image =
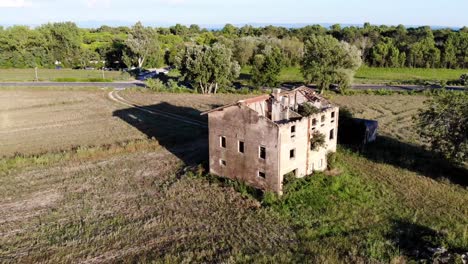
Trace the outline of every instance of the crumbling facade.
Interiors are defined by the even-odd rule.
[[[315,171],[324,171],[327,167],[327,153],[336,151],[338,127],[338,114],[339,108],[306,87],[302,87],[289,91],[283,92],[277,88],[273,94],[260,96],[244,100],[205,112],[208,116],[209,124],[209,148],[210,172],[216,175],[242,181],[257,188],[282,193],[282,185],[285,174],[292,173],[297,177],[303,177],[311,174]],[[316,110],[311,114],[300,114],[305,104]],[[322,146],[317,147],[315,137],[324,137],[325,141]]]

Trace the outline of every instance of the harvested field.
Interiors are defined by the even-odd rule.
[[[118,110],[121,106],[110,101],[107,97],[107,91],[99,90],[75,90],[71,91],[57,90],[11,89],[1,89],[0,94],[0,134],[2,138],[0,142],[0,156],[10,156],[14,154],[33,154],[66,150],[72,147],[111,144],[115,142],[145,138],[140,132],[112,115],[113,111]]]
[[[417,114],[418,110],[424,107],[424,101],[429,98],[425,96],[386,95],[388,96],[370,95],[356,95],[352,96],[334,96],[332,100],[334,102],[342,107],[348,108],[353,114],[355,116],[359,118],[379,120],[379,134],[385,135],[397,138],[399,140],[414,143],[421,143],[419,137],[416,133],[412,118]]]
[[[108,98],[109,90],[89,89],[26,89],[0,89],[0,134],[3,138],[0,142],[0,156],[11,156],[15,154],[22,154],[27,155],[65,150],[80,146],[97,146],[153,137],[158,140],[166,140],[174,141],[176,136],[192,129],[189,125],[180,124],[162,116],[154,116],[115,102]],[[169,112],[173,112],[203,121],[205,117],[200,117],[199,113],[217,104],[222,104],[235,101],[240,96],[230,95],[209,96],[185,94],[181,95],[173,94],[155,94],[136,92],[121,92],[122,96],[138,103]]]
[[[113,93],[117,101],[109,100],[109,90],[7,89],[0,91],[1,114],[7,113],[8,119],[2,117],[0,131],[19,144],[24,141],[23,153],[32,153],[42,145],[44,154],[27,157],[19,156],[0,159],[0,262],[101,263],[122,262],[217,263],[221,262],[304,263],[401,263],[432,259],[431,249],[444,246],[453,258],[468,251],[468,185],[454,181],[452,176],[459,172],[450,167],[441,166],[421,148],[411,126],[411,117],[426,98],[421,96],[376,96],[370,95],[336,96],[331,100],[350,109],[358,117],[379,119],[382,136],[377,144],[359,153],[339,147],[336,170],[342,173],[332,177],[320,174],[290,183],[291,188],[282,199],[263,199],[243,185],[207,175],[199,164],[206,162],[206,128],[179,120],[186,119],[196,123],[207,121],[199,112],[249,96],[230,95],[161,94],[131,90]],[[58,117],[66,125],[51,127],[49,121]],[[7,130],[30,128],[35,128],[8,134]],[[110,143],[107,147],[82,147]],[[1,140],[0,150],[4,151],[6,144]],[[132,104],[145,107],[137,110]],[[44,139],[46,144],[37,144]]]

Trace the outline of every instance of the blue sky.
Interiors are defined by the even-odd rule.
[[[26,24],[31,25],[59,21],[69,21],[82,22],[91,21],[100,22],[120,21],[125,23],[140,21],[147,23],[164,25],[177,23],[188,24],[220,24],[231,23],[235,24],[252,23],[337,23],[360,24],[367,22],[374,24],[388,24],[451,26],[455,27],[468,26],[468,0],[389,0],[385,1],[373,0],[245,0],[112,0],[0,0],[0,24],[6,25],[13,24]]]

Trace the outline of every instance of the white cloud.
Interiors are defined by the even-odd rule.
[[[111,0],[87,0],[85,1],[88,8],[109,8],[111,4]]]
[[[24,0],[0,0],[0,8],[18,8],[31,6],[32,3],[28,1]]]

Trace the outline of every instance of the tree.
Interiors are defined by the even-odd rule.
[[[398,48],[393,43],[392,39],[388,38],[385,38],[371,49],[371,54],[370,59],[373,66],[384,67],[396,67],[400,66],[400,53]]]
[[[253,60],[251,74],[252,72],[252,77],[251,82],[257,87],[266,86],[271,87],[275,87],[278,83],[278,77],[282,67],[283,60],[283,56],[280,49],[276,47],[265,46],[260,53],[254,56]]]
[[[185,36],[189,31],[189,27],[188,29],[185,25],[177,24],[174,26],[170,27],[170,32],[175,35],[181,36]]]
[[[468,155],[468,93],[462,92],[445,92],[436,96],[430,100],[426,101],[427,108],[420,111],[416,120],[418,132],[422,139],[429,143],[433,151],[440,154],[450,160],[457,162],[466,162]]]
[[[226,24],[221,31],[222,34],[228,37],[232,37],[236,35],[238,30],[234,25],[230,24]]]
[[[468,68],[468,32],[460,32],[460,33],[454,36],[453,37],[453,43],[455,47],[455,52],[458,63],[458,67],[464,68]]]
[[[429,36],[415,43],[410,46],[409,59],[410,66],[415,67],[426,67],[424,68],[436,67],[439,65],[440,59],[440,50],[435,46],[435,42],[432,33],[430,31]]]
[[[143,27],[142,23],[138,22],[132,27],[127,39],[125,43],[128,48],[129,52],[127,52],[124,57],[130,57],[133,59],[125,58],[124,59],[128,67],[133,66],[127,64],[131,61],[136,61],[139,69],[143,67],[146,59],[150,56],[154,56],[159,49],[157,40],[155,32],[152,29]]]
[[[242,66],[244,66],[248,64],[252,58],[258,45],[259,41],[257,38],[253,37],[242,37],[235,40],[234,41],[234,46],[233,53],[234,57],[238,63]]]
[[[288,66],[294,66],[299,65],[303,57],[304,49],[304,43],[298,39],[296,38],[283,38],[279,40],[279,47],[280,47],[284,57],[283,65],[284,64]]]
[[[45,41],[44,45],[47,50],[52,57],[54,61],[57,60],[61,62],[66,67],[73,67],[78,63],[76,62],[77,54],[81,49],[82,39],[80,29],[74,23],[68,22],[63,23],[58,23],[48,24],[41,26],[38,30],[43,34]]]
[[[445,43],[444,44],[444,50],[442,56],[442,65],[447,68],[454,68],[457,66],[456,53],[456,49],[454,45],[454,34],[450,34]]]
[[[79,53],[78,57],[77,61],[78,60],[80,68],[84,69],[85,68],[88,66],[90,66],[90,62],[93,61],[100,61],[99,55],[95,52],[92,51],[88,49],[82,48]]]
[[[229,85],[233,80],[239,76],[240,72],[240,67],[238,63],[233,60],[231,50],[220,44],[215,44],[214,47],[197,45],[191,46],[186,46],[184,50],[177,56],[175,65],[180,72],[184,81],[191,83],[194,87],[198,88],[201,93],[206,94],[216,93],[220,85]]]
[[[309,83],[315,82],[318,88],[323,92],[324,89],[328,89],[331,84],[336,84],[340,85],[340,89],[346,89],[351,83],[355,73],[362,63],[360,51],[355,47],[345,42],[341,42],[330,36],[313,36],[305,45],[305,51],[301,70],[306,81]]]

